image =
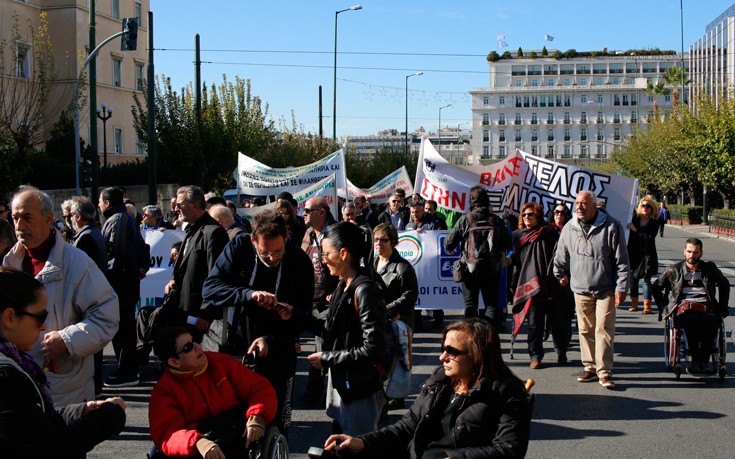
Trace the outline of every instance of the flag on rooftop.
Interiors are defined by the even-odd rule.
[[[505,35],[503,34],[498,34],[497,36],[497,40],[500,41],[505,39]]]
[[[499,41],[498,42],[498,47],[500,48],[507,47],[508,45],[505,41],[501,40]]]
[[[554,37],[550,35],[546,34],[544,36],[544,40],[547,41],[553,41],[554,39]]]

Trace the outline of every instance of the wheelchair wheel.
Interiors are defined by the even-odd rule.
[[[675,367],[674,363],[675,348],[672,347],[672,332],[669,319],[667,319],[666,324],[664,330],[664,349],[665,366],[667,371],[674,371]],[[674,350],[672,353],[672,348]]]
[[[274,426],[268,426],[264,436],[253,449],[251,448],[249,459],[287,459],[289,456],[288,444],[285,436],[283,436],[278,428]]]

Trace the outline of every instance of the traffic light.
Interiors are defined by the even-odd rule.
[[[122,30],[121,51],[135,51],[137,48],[137,41],[138,23],[136,18],[124,18],[122,21]]]
[[[80,163],[80,168],[81,182],[86,186],[91,185],[92,181],[92,164],[91,160],[87,159],[83,159]]]

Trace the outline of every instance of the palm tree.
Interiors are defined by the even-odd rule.
[[[680,96],[679,91],[682,85],[687,85],[692,82],[688,78],[687,72],[680,67],[670,67],[665,71],[664,78],[665,85],[672,87],[672,93],[674,108],[677,106]]]
[[[657,101],[659,96],[666,95],[670,95],[671,91],[666,85],[664,81],[659,81],[656,83],[649,82],[647,85],[646,93],[654,97],[654,101],[653,105],[654,111],[654,117],[658,119],[659,109]]]

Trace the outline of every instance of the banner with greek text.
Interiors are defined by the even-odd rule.
[[[146,242],[150,246],[151,262],[151,266],[145,278],[141,280],[140,289],[141,306],[151,306],[160,305],[162,299],[164,295],[164,287],[173,277],[173,262],[170,261],[170,254],[172,245],[176,242],[183,241],[186,233],[180,230],[166,230],[162,232],[157,230],[151,230],[147,231],[142,231],[142,235]]]
[[[247,195],[271,197],[267,200],[274,200],[277,195],[282,192],[289,192],[293,194],[334,174],[336,178],[337,188],[346,188],[345,161],[343,150],[339,150],[314,163],[303,166],[283,168],[272,168],[247,156],[242,153],[238,153],[238,187],[241,193]]]
[[[329,205],[332,215],[336,218],[338,217],[337,188],[337,179],[334,173],[314,184],[293,193],[294,199],[298,202],[297,213],[302,213],[306,202],[309,198],[316,197],[320,197],[325,199]],[[244,218],[250,220],[256,215],[265,210],[274,210],[277,203],[273,202],[266,205],[250,208],[238,208],[237,213]]]
[[[413,186],[409,175],[405,166],[402,167],[383,178],[370,188],[365,189],[357,188],[348,178],[346,191],[343,187],[338,190],[338,196],[351,201],[358,196],[363,196],[369,198],[371,203],[380,204],[388,202],[390,197],[396,189],[403,189],[409,195],[413,193]]]
[[[625,225],[629,220],[634,208],[638,185],[636,179],[604,173],[553,161],[517,150],[508,158],[487,166],[459,166],[448,163],[425,137],[422,141],[417,169],[415,189],[423,198],[436,200],[440,207],[463,213],[469,211],[469,192],[472,187],[478,185],[485,187],[489,193],[491,206],[494,212],[512,211],[517,214],[526,202],[538,202],[544,207],[544,215],[557,204],[564,203],[573,211],[577,193],[584,190],[592,191],[604,204],[608,213]]]

